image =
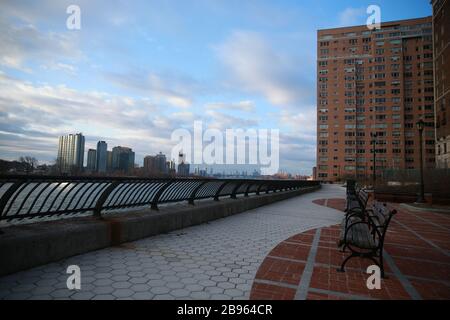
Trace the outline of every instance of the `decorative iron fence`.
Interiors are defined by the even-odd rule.
[[[104,212],[120,209],[149,206],[157,211],[159,204],[165,203],[187,201],[193,206],[195,200],[212,198],[217,201],[222,197],[235,198],[239,195],[248,196],[252,194],[258,195],[262,192],[266,193],[310,187],[320,185],[315,181],[285,180],[218,179],[162,178],[113,178],[77,177],[26,176],[0,176],[0,220],[12,220],[37,217],[53,216],[92,212],[94,216],[100,216]]]

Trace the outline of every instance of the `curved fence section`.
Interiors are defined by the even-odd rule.
[[[177,178],[167,179],[135,178],[104,178],[86,177],[14,176],[0,176],[0,219],[9,221],[17,219],[85,213],[90,213],[99,216],[103,213],[113,210],[145,206],[149,206],[153,209],[158,209],[158,204],[173,202],[187,201],[193,205],[196,200],[212,198],[217,201],[222,197],[248,196],[254,194],[267,193],[316,186],[320,183],[313,181],[285,180],[218,179]]]

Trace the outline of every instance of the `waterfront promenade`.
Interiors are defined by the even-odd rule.
[[[0,278],[0,299],[349,299],[422,299],[441,298],[450,299],[450,279],[449,240],[450,216],[435,213],[419,214],[402,210],[395,219],[391,230],[387,236],[387,268],[389,279],[382,280],[382,291],[370,291],[365,287],[367,275],[364,271],[365,264],[354,258],[347,273],[337,273],[336,268],[343,256],[336,249],[337,226],[343,217],[342,207],[346,189],[336,185],[324,185],[321,190],[265,206],[239,214],[200,225],[76,256],[57,262]],[[81,290],[68,290],[66,286],[68,265],[78,265],[81,269]]]

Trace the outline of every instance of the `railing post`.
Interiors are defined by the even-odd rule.
[[[236,193],[241,186],[246,182],[242,181],[239,184],[238,182],[235,188],[234,187],[230,196],[231,199],[236,199]]]
[[[256,195],[260,195],[260,191],[262,187],[266,184],[266,182],[262,182],[258,187],[256,191]]]
[[[108,197],[112,192],[115,189],[120,185],[120,182],[118,181],[113,181],[102,193],[98,199],[95,206],[94,211],[94,216],[97,217],[101,218],[101,212],[102,208]]]
[[[248,197],[249,195],[249,191],[250,189],[253,185],[253,183],[249,183],[248,187],[247,187],[245,192],[244,197]]]
[[[194,205],[194,203],[195,197],[197,193],[208,181],[204,181],[194,189],[190,195],[188,202],[190,205]]]
[[[159,210],[157,205],[160,197],[163,193],[173,182],[173,180],[169,180],[157,193],[153,199],[151,203],[151,209],[155,210]]]
[[[225,181],[219,188],[216,192],[215,196],[214,197],[214,201],[219,201],[219,197],[220,193],[226,185],[230,183],[230,181]]]

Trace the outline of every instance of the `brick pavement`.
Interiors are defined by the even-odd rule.
[[[347,265],[345,274],[336,270],[348,254],[339,251],[336,244],[340,234],[340,225],[335,225],[311,230],[292,236],[281,242],[267,255],[258,270],[253,284],[250,299],[309,299],[314,300],[333,299],[450,299],[450,215],[428,212],[412,212],[396,204],[388,205],[399,210],[390,225],[385,242],[385,269],[388,277],[382,281],[380,290],[369,290],[365,284],[369,275],[364,272],[372,262],[366,259],[352,258]],[[343,211],[344,199],[329,198],[331,199],[315,199],[314,203]]]

